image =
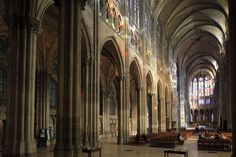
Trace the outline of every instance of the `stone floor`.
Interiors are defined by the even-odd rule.
[[[108,138],[110,139],[103,139],[102,146],[102,157],[164,157],[163,149],[161,148],[156,148],[150,147],[147,145],[140,146],[120,145],[115,144],[115,137],[114,139]],[[207,151],[201,151],[197,150],[197,139],[196,137],[192,137],[185,141],[184,145],[176,147],[176,149],[183,149],[188,151],[188,157],[230,157],[232,153],[228,152]],[[37,157],[53,157],[53,148],[47,149],[39,148]],[[172,154],[168,156],[171,157],[183,157],[183,155],[174,155]],[[93,155],[92,153],[92,157],[98,156],[98,154],[94,153]],[[87,157],[87,154],[83,153],[82,157]]]

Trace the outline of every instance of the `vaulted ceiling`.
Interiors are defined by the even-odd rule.
[[[205,70],[214,75],[218,67],[221,55],[224,55],[224,43],[227,36],[227,29],[228,7],[227,0],[164,0],[160,0],[159,4],[156,9],[158,20],[162,26],[165,37],[167,39],[170,52],[169,56],[177,62],[179,68],[187,74],[192,74],[196,71]]]
[[[178,65],[179,68],[188,74],[191,74],[200,69],[212,71],[212,74],[215,74],[218,67],[221,55],[224,55],[224,43],[227,36],[227,31],[228,5],[227,0],[151,0],[151,8],[159,22],[162,26],[165,37],[167,39],[168,43],[169,57],[173,58]],[[56,54],[58,44],[57,41],[57,20],[58,13],[55,8],[51,8],[46,13],[42,22],[43,33],[39,37],[38,49],[39,55],[49,54],[48,58],[54,58],[54,54]],[[0,0],[0,35],[7,35],[7,26],[3,16],[5,12],[4,0]],[[50,0],[46,4],[52,3]],[[44,2],[44,0],[40,0],[40,2]],[[47,39],[47,42],[43,41]]]

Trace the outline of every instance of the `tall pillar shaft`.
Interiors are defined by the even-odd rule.
[[[95,79],[95,71],[94,73],[95,65],[95,61],[93,57],[88,57],[86,63],[86,87],[86,96],[84,109],[84,138],[86,138],[86,142],[85,146],[90,148],[98,146],[97,145],[97,140],[98,128],[97,128],[99,117],[99,113],[97,113],[98,108],[98,104],[95,103]]]
[[[129,140],[130,135],[129,134],[129,111],[130,113],[129,107],[127,101],[129,94],[127,94],[127,92],[129,93],[127,89],[127,85],[128,87],[127,82],[128,82],[127,79],[128,81],[127,77],[125,77],[123,83],[123,99],[122,97],[123,103],[123,133],[124,131],[123,136],[123,143],[127,143]]]
[[[104,103],[103,109],[104,113],[103,111],[104,119],[104,134],[107,136],[110,132],[110,96],[109,98],[110,93],[108,92],[106,92],[105,101],[105,105]]]
[[[164,102],[164,98],[160,98],[161,113],[161,117],[160,121],[161,127],[160,125],[161,131],[166,131],[166,106]]]
[[[38,134],[39,129],[48,129],[49,125],[50,108],[49,99],[49,76],[47,72],[41,71],[37,71],[36,74],[36,111],[36,125],[37,123],[36,130]]]
[[[138,98],[137,103],[137,134],[141,134],[141,94],[142,88],[140,87],[138,87],[137,92],[137,100]]]
[[[124,120],[123,116],[124,112],[123,107],[124,103],[123,105],[124,100],[123,102],[124,95],[122,94],[124,93],[123,86],[124,79],[123,76],[120,76],[119,81],[119,97],[118,112],[118,136],[117,143],[119,144],[123,144],[124,140],[123,142],[124,133],[123,130],[124,132],[123,127],[124,121],[122,120]]]
[[[184,128],[186,125],[186,112],[185,114],[186,106],[186,98],[185,94],[186,92],[185,75],[183,74],[179,74],[178,82],[179,82],[178,88],[179,96],[179,102],[180,114],[179,112],[180,116],[180,119],[179,124],[180,122],[179,126],[180,128]]]
[[[158,118],[157,113],[157,106],[156,101],[157,103],[156,99],[156,95],[154,94],[152,94],[152,133],[157,133],[158,131],[157,123],[158,125],[157,116]]]
[[[170,125],[171,121],[170,122],[171,118],[171,109],[170,102],[168,101],[166,101],[166,130],[170,129]]]
[[[158,127],[158,132],[162,131],[161,130],[161,118],[162,120],[161,116],[162,118],[161,113],[161,107],[162,109],[161,104],[161,99],[162,98],[158,97],[157,111]]]
[[[58,84],[57,107],[57,132],[55,150],[55,157],[77,157],[81,151],[81,130],[82,126],[81,122],[83,121],[81,114],[82,110],[81,99],[81,33],[81,12],[82,2],[78,0],[59,0],[59,33],[59,61]]]
[[[11,57],[8,85],[7,117],[4,143],[3,156],[6,157],[21,157],[25,156],[30,157],[35,156],[36,150],[36,143],[34,137],[34,120],[35,98],[35,85],[36,63],[36,46],[37,32],[39,25],[38,21],[29,16],[28,15],[29,11],[27,6],[21,7],[25,4],[21,1],[18,1],[19,5],[19,12],[15,13],[13,9],[11,14],[8,18],[9,30],[10,48],[11,46],[10,59]]]

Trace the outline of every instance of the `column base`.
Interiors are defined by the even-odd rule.
[[[18,145],[5,145],[3,149],[3,157],[27,157],[25,156],[30,157],[34,157],[38,156],[36,154],[36,145],[35,141],[30,141],[32,142],[20,142],[20,144]]]
[[[78,157],[82,155],[82,148],[74,148],[70,146],[71,147],[60,147],[60,148],[56,146],[55,147],[54,152],[54,156],[57,157]]]
[[[117,144],[127,144],[129,141],[129,137],[123,137],[119,138],[118,136],[117,140]]]
[[[3,157],[37,157],[37,154],[35,153],[21,153],[23,154],[15,153],[3,153]]]
[[[123,137],[123,144],[127,144],[129,142],[130,138],[131,137]]]

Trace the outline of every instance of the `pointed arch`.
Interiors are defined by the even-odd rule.
[[[148,90],[150,87],[150,93],[154,92],[153,91],[154,81],[153,80],[153,76],[151,72],[152,71],[149,71],[146,76],[147,80],[147,84],[148,88],[147,86]]]
[[[156,93],[160,95],[159,96],[161,99],[163,96],[163,90],[162,85],[160,80],[159,79],[157,86],[157,92],[159,93]]]
[[[137,76],[137,85],[141,87],[142,74],[141,70],[140,65],[136,57],[132,60],[131,61],[129,67],[130,71],[131,69],[131,68],[135,70],[131,70],[135,73],[135,76]]]
[[[38,21],[39,19],[40,25],[42,21],[45,13],[48,8],[56,2],[53,0],[42,0],[44,1],[40,0],[42,1],[37,1],[39,7],[37,9],[36,15],[37,13],[36,18]]]
[[[118,75],[123,76],[124,76],[124,63],[123,58],[121,54],[121,50],[114,37],[108,37],[108,38],[104,40],[101,44],[99,48],[100,52],[100,56],[103,55],[110,59],[113,63],[114,66],[117,67],[118,73]],[[106,53],[103,52],[108,52]],[[100,60],[98,61],[100,62]],[[100,65],[100,63],[98,64]]]

